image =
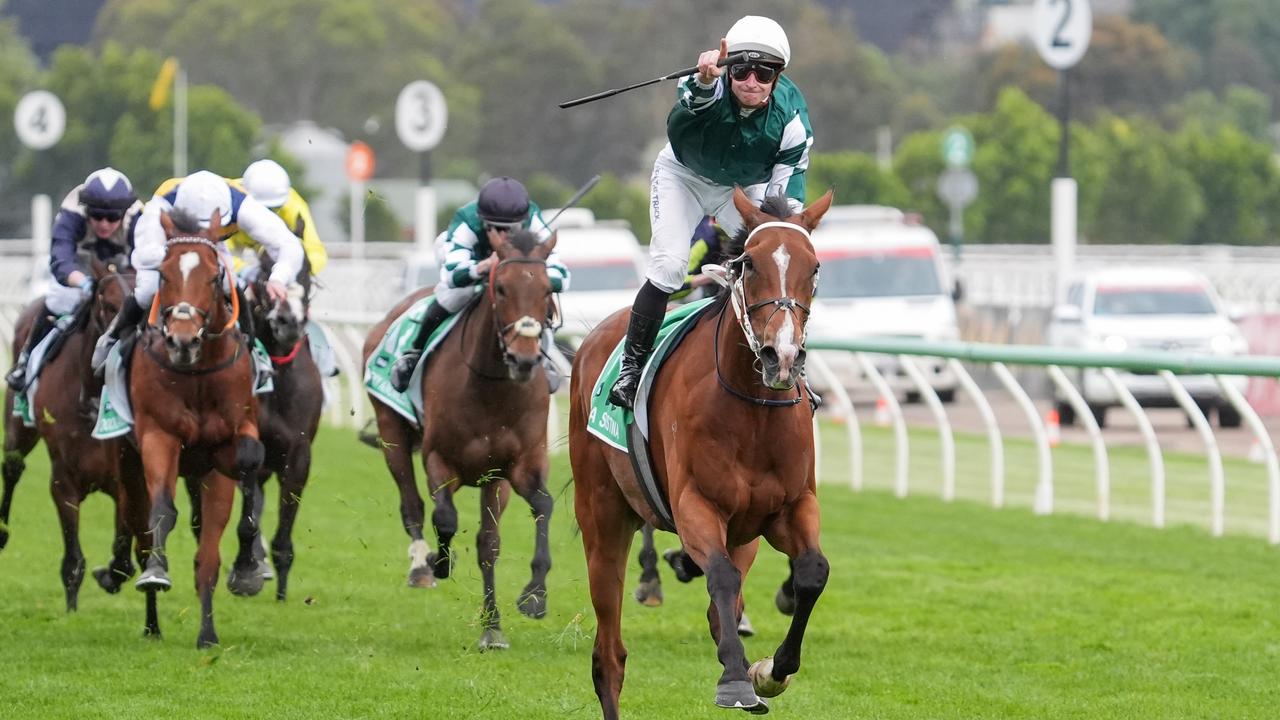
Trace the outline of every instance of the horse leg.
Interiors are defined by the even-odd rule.
[[[249,596],[262,592],[262,571],[255,556],[255,551],[260,542],[262,504],[259,500],[262,490],[260,472],[265,449],[257,437],[256,428],[251,432],[238,432],[236,438],[236,459],[234,465],[241,494],[241,518],[236,528],[236,536],[239,541],[239,551],[227,576],[227,589],[234,594]],[[204,538],[204,528],[200,535]]]
[[[294,552],[291,536],[300,506],[300,501],[308,479],[311,461],[311,445],[304,438],[297,441],[291,450],[283,472],[278,475],[280,486],[279,511],[279,523],[271,545],[272,562],[277,574],[277,600],[284,601],[286,597],[289,573],[294,559]]]
[[[203,649],[219,643],[214,625],[212,600],[218,577],[220,564],[219,541],[231,514],[235,498],[235,482],[229,477],[215,470],[206,475],[201,502],[203,520],[197,555],[196,583],[201,605],[201,625],[197,641],[197,649]]]
[[[661,581],[657,565],[657,555],[654,543],[654,530],[651,525],[646,524],[641,528],[642,546],[637,558],[641,568],[641,574],[638,585],[634,593],[635,599],[644,605],[652,607],[660,606],[663,600]]]
[[[704,569],[711,603],[708,612],[711,634],[717,645],[717,656],[724,670],[717,684],[715,703],[719,707],[744,709],[756,713],[768,712],[767,705],[759,698],[748,678],[748,665],[742,641],[736,632],[722,632],[726,628],[736,628],[741,610],[741,589],[744,576],[726,546],[726,528],[717,511],[701,498],[687,494],[676,511],[676,522],[685,550],[698,566]]]
[[[546,616],[546,578],[551,566],[551,558],[549,546],[549,523],[553,508],[553,499],[546,487],[546,472],[544,467],[529,474],[533,481],[522,486],[524,490],[520,494],[530,505],[535,522],[535,550],[531,563],[532,578],[524,588],[518,601],[518,609],[528,617],[540,619]]]
[[[796,608],[796,597],[794,585],[795,571],[794,562],[791,562],[788,576],[780,586],[775,596],[775,604],[780,613],[790,616],[794,615]]]
[[[456,475],[447,467],[438,453],[428,451],[424,448],[424,464],[428,479],[428,486],[434,505],[432,520],[438,543],[437,551],[428,554],[427,561],[436,578],[447,578],[451,572],[452,564],[450,545],[458,526],[457,513],[453,500],[453,493]]]
[[[83,497],[73,481],[71,474],[61,461],[55,460],[53,464],[51,492],[60,523],[64,547],[64,553],[61,565],[61,578],[64,588],[67,613],[77,610],[78,594],[85,572],[85,561],[79,541],[79,510]]]
[[[139,430],[139,440],[150,510],[147,525],[150,536],[150,552],[144,569],[134,588],[145,592],[170,590],[172,583],[167,573],[168,565],[165,547],[168,535],[176,525],[177,511],[174,499],[180,450],[180,440],[161,431],[148,432]]]
[[[500,550],[500,537],[499,522],[510,495],[511,488],[508,482],[494,479],[481,487],[481,525],[477,537],[477,558],[483,581],[483,596],[482,623],[485,628],[477,645],[481,652],[492,649],[508,649],[509,645],[500,627],[500,615],[496,603],[495,568]]]
[[[792,573],[791,582],[796,602],[795,609],[787,634],[772,658],[766,658],[753,664],[750,673],[755,688],[762,696],[771,697],[783,692],[800,666],[802,641],[812,609],[826,585],[829,574],[829,564],[818,545],[819,511],[816,496],[807,493],[786,511],[766,531],[765,538],[777,549],[788,555],[791,561]]]
[[[25,428],[17,418],[7,417],[5,421],[4,457],[0,469],[3,479],[3,494],[0,498],[0,550],[5,547],[9,538],[9,520],[14,491],[25,469],[25,458],[31,451],[39,440],[39,436],[34,430]],[[12,402],[8,402],[4,407],[10,411]],[[11,401],[12,392],[8,395]]]
[[[253,596],[259,593],[264,585],[264,577],[256,555],[260,543],[262,502],[263,491],[261,474],[253,471],[239,483],[242,493],[241,515],[237,528],[237,535],[239,546],[236,558],[227,575],[227,588],[232,594],[242,596]]]
[[[436,584],[428,559],[430,549],[423,536],[423,529],[425,513],[424,502],[417,488],[413,465],[411,429],[409,425],[389,410],[375,404],[379,442],[385,461],[399,492],[402,524],[411,541],[409,548],[410,566],[407,581],[410,587],[430,588]]]
[[[133,531],[130,525],[128,502],[123,485],[117,480],[113,497],[116,509],[115,518],[115,533],[112,544],[112,558],[108,566],[93,569],[94,578],[102,589],[111,594],[118,593],[125,580],[131,577],[136,571],[129,555],[133,545]]]
[[[117,469],[119,500],[124,506],[127,527],[134,540],[135,557],[139,566],[145,567],[152,553],[152,537],[148,529],[149,503],[140,456],[130,451],[118,450]],[[161,633],[158,622],[156,590],[146,590],[144,636],[159,640]]]
[[[622,640],[621,618],[626,569],[631,543],[636,530],[640,524],[600,459],[601,473],[580,472],[575,462],[575,513],[582,532],[583,543],[588,569],[589,589],[597,621],[596,637],[592,655],[592,674],[594,687],[606,720],[617,720],[620,693],[623,685],[627,652]]]

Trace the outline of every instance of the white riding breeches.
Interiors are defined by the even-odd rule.
[[[742,220],[732,200],[733,188],[717,184],[695,173],[677,160],[671,147],[668,143],[656,158],[651,178],[650,197],[650,216],[652,231],[649,263],[646,277],[654,286],[669,293],[674,292],[682,286],[688,271],[691,239],[694,231],[705,215],[712,215],[731,238],[741,227]],[[757,205],[762,201],[767,184],[744,187],[749,198]]]
[[[438,303],[451,313],[455,313],[462,309],[473,296],[482,291],[484,286],[479,284],[456,288],[447,286],[442,279],[435,288],[434,295]]]
[[[85,296],[78,287],[70,287],[54,282],[49,285],[45,298],[45,305],[51,315],[58,316],[66,315],[75,311]]]

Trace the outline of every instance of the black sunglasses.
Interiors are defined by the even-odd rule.
[[[115,222],[120,221],[123,217],[124,213],[122,211],[110,210],[88,209],[86,215],[93,220]]]
[[[486,230],[490,229],[499,232],[506,232],[510,233],[519,230],[523,224],[519,222],[510,223],[492,222],[486,222],[485,225]]]
[[[750,74],[754,73],[758,82],[764,84],[772,83],[780,71],[779,67],[775,65],[752,62],[735,64],[729,66],[729,74],[732,79],[738,81],[745,81]]]

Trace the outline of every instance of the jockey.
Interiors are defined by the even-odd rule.
[[[698,59],[698,73],[682,79],[677,88],[678,98],[667,119],[668,143],[657,156],[651,180],[650,214],[652,227],[648,273],[632,307],[619,377],[610,392],[609,401],[620,407],[632,407],[641,369],[652,350],[670,294],[680,289],[686,276],[692,231],[705,215],[713,215],[731,238],[743,224],[731,198],[736,184],[757,204],[767,195],[784,194],[795,213],[802,209],[812,136],[806,103],[798,88],[782,72],[792,59],[786,32],[772,19],[749,15],[738,20],[721,40],[719,49],[703,52]],[[748,52],[748,61],[722,68],[716,61],[737,52]]]
[[[161,213],[177,209],[195,218],[203,228],[208,228],[215,212],[220,213],[221,227],[228,236],[243,228],[250,237],[266,248],[275,263],[266,290],[272,300],[287,301],[287,286],[293,282],[301,268],[304,256],[301,243],[278,216],[220,176],[208,171],[199,171],[184,178],[173,178],[162,183],[137,220],[132,262],[137,271],[137,282],[134,290],[95,347],[92,364],[96,371],[102,368],[110,350],[125,329],[135,327],[143,318],[159,287],[159,268],[165,257],[167,239],[160,221]]]
[[[261,159],[252,163],[245,169],[242,178],[231,181],[232,186],[247,192],[254,199],[277,214],[300,240],[312,276],[318,276],[327,264],[327,252],[317,233],[308,203],[293,187],[287,171],[274,160]],[[321,341],[312,345],[316,363],[323,377],[338,375],[338,367],[332,346],[320,325],[307,317],[307,333],[315,340]],[[259,268],[255,265],[244,268],[240,253],[245,249],[256,253],[260,246],[242,229],[226,240],[228,249],[232,254],[242,283],[252,283],[257,277]]]
[[[518,181],[509,177],[495,177],[483,186],[476,201],[458,209],[448,228],[436,242],[442,242],[441,278],[434,291],[435,302],[428,309],[410,346],[395,363],[391,375],[392,386],[402,393],[406,390],[429,337],[444,320],[465,306],[474,294],[476,285],[483,282],[497,259],[492,250],[492,244],[516,229],[531,229],[542,243],[551,237],[551,231],[541,216],[539,207],[531,201],[525,187]],[[546,262],[552,292],[562,292],[569,287],[569,273],[553,250]]]
[[[27,365],[31,351],[51,330],[57,338],[64,330],[60,322],[56,327],[53,320],[59,316],[73,315],[92,294],[93,283],[77,257],[82,251],[104,262],[126,255],[132,250],[135,222],[143,207],[136,197],[128,178],[115,169],[108,167],[93,172],[63,200],[52,230],[50,269],[56,283],[51,285],[45,299],[43,311],[38,314],[25,344],[6,379],[10,388],[21,392],[28,384]]]

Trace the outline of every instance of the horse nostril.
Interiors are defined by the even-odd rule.
[[[763,346],[760,351],[760,358],[766,365],[775,366],[779,364],[779,356],[777,350],[771,346]]]

